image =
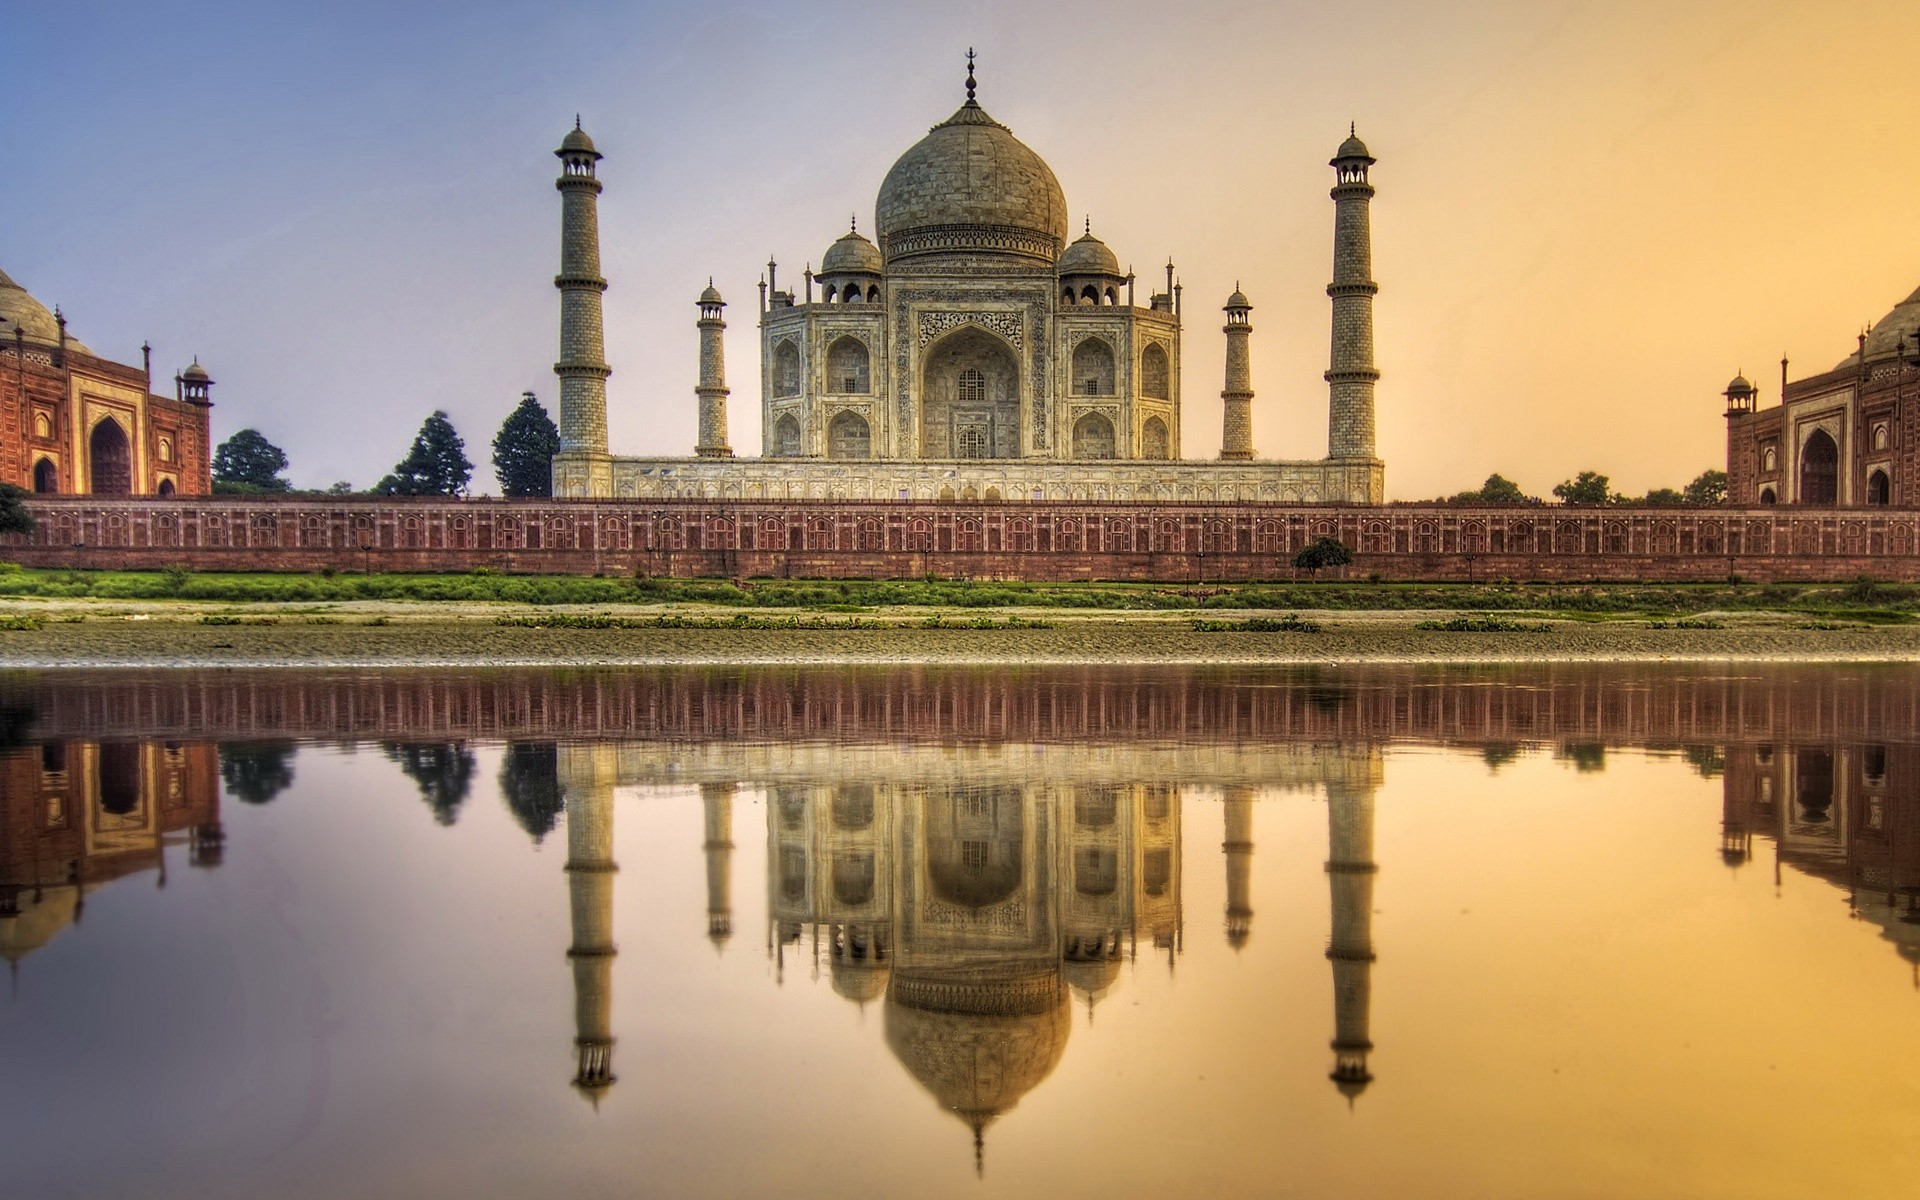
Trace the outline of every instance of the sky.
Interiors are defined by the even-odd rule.
[[[760,446],[755,285],[770,255],[793,282],[856,217],[870,234],[875,193],[891,162],[961,103],[966,48],[978,50],[981,104],[1052,165],[1069,204],[1147,284],[1173,258],[1185,290],[1183,454],[1218,453],[1224,344],[1217,310],[1238,283],[1252,298],[1255,447],[1262,457],[1310,459],[1325,455],[1332,153],[1353,120],[1373,153],[1379,442],[1391,498],[1413,500],[1473,487],[1496,470],[1538,494],[1585,468],[1636,494],[1724,464],[1723,388],[1739,369],[1777,403],[1782,355],[1796,377],[1832,368],[1860,332],[1920,284],[1920,79],[1920,26],[1909,3],[1682,2],[1020,3],[457,3],[0,2],[0,265],[102,355],[133,363],[149,339],[160,379],[197,356],[215,378],[215,439],[255,426],[288,452],[296,486],[369,485],[401,458],[425,415],[445,408],[466,438],[478,493],[497,490],[488,462],[492,434],[527,389],[555,410],[559,207],[552,150],[578,113],[600,148],[611,448],[618,455],[687,455],[695,441],[696,297],[711,275],[728,300],[731,443],[744,454]]]

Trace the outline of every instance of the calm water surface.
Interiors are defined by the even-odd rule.
[[[0,1013],[2,1191],[9,1196],[965,1196],[1906,1197],[1920,1192],[1920,675],[1901,667],[1773,670],[1564,667],[1527,670],[694,670],[623,672],[0,675],[0,946],[14,974]]]

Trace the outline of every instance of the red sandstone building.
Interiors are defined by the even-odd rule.
[[[1726,389],[1728,429],[1728,500],[1731,505],[1788,504],[1828,507],[1920,507],[1920,291],[1913,293],[1859,340],[1857,351],[1826,372],[1788,383],[1782,360],[1782,404],[1758,412],[1758,388],[1740,375]]]
[[[203,496],[210,493],[210,378],[197,362],[176,376],[174,397],[153,394],[150,360],[137,367],[106,360],[68,333],[64,317],[50,310],[0,271],[0,481],[41,494],[120,496]]]

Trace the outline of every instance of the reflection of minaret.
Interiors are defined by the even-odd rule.
[[[1332,931],[1327,954],[1333,966],[1336,1036],[1332,1044],[1337,1059],[1330,1077],[1351,1103],[1372,1079],[1366,1062],[1372,1046],[1369,1036],[1370,976],[1374,956],[1371,939],[1372,892],[1377,867],[1372,860],[1373,826],[1373,793],[1371,787],[1328,781],[1330,856],[1326,866],[1331,886]]]
[[[1223,847],[1226,855],[1227,887],[1226,927],[1229,944],[1238,950],[1248,940],[1253,913],[1250,894],[1250,862],[1253,850],[1252,806],[1254,792],[1250,787],[1229,784],[1224,790],[1225,822],[1225,841]]]
[[[730,870],[732,849],[731,824],[733,785],[724,784],[701,784],[701,793],[705,812],[704,817],[708,920],[708,936],[718,949],[731,937]]]
[[[612,1083],[611,982],[616,950],[612,934],[614,885],[612,786],[609,778],[593,768],[591,749],[563,748],[568,850],[566,869],[569,885],[572,944],[568,952],[574,974],[578,1067],[573,1083],[595,1106]]]

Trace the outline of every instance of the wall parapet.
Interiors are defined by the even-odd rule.
[[[1414,580],[1711,580],[1736,575],[1758,580],[1920,580],[1920,510],[1799,508],[1709,509],[1300,505],[1179,501],[1136,503],[1084,501],[472,500],[308,497],[68,498],[33,498],[37,532],[0,538],[0,556],[29,565],[80,568],[186,567],[205,570],[466,570],[711,577],[911,578],[927,575],[977,579],[1230,581],[1291,578],[1293,554],[1320,536],[1336,536],[1356,551],[1349,575]]]

